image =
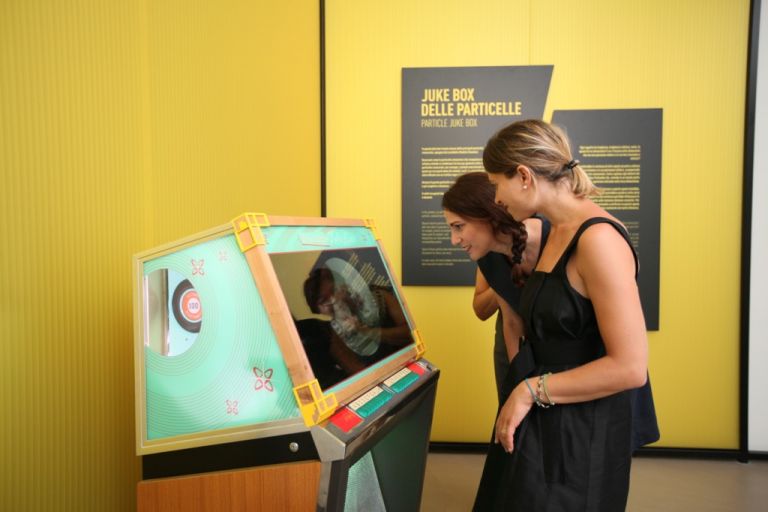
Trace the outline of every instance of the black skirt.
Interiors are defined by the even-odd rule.
[[[501,445],[491,442],[473,511],[502,511],[551,512],[568,511],[611,512],[625,510],[628,491],[632,446],[632,433],[631,392],[622,392],[597,400],[573,404],[557,405],[546,409],[534,406],[515,432],[513,453],[507,454]],[[529,344],[522,343],[520,351],[510,365],[503,391],[505,400],[513,388],[526,377],[548,371],[556,372],[565,368],[545,368],[536,365]]]

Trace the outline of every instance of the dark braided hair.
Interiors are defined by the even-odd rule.
[[[448,190],[444,193],[442,200],[442,208],[470,220],[485,222],[489,224],[495,237],[500,233],[511,236],[512,263],[513,267],[512,276],[516,285],[522,286],[525,277],[522,272],[520,266],[527,239],[527,232],[524,224],[515,220],[503,207],[495,203],[495,189],[484,172],[469,172],[458,177]]]

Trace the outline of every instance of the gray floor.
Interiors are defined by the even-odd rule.
[[[737,512],[768,512],[768,461],[753,461],[747,464],[742,464],[735,461],[638,457],[633,460],[630,492],[627,511],[632,512]],[[470,454],[430,453],[428,457],[421,512],[462,512],[470,510],[482,470],[484,455]]]

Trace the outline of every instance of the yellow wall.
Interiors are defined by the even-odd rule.
[[[105,0],[6,0],[0,3],[0,342],[0,509],[11,511],[134,511],[135,485],[141,473],[134,451],[131,254],[226,222],[244,210],[278,214],[319,215],[319,8],[315,0],[294,0],[286,2]]]
[[[650,334],[650,366],[662,434],[661,447],[737,448],[738,438],[738,341],[741,168],[749,2],[708,0],[624,2],[605,0],[479,0],[475,2],[327,0],[328,215],[375,218],[396,271],[401,268],[400,92],[402,67],[529,65],[555,64],[545,118],[555,109],[664,108],[662,190],[660,330]],[[495,411],[495,397],[491,364],[492,322],[481,323],[471,314],[471,287],[406,287],[404,292],[427,346],[427,356],[442,369],[432,440],[487,442]]]

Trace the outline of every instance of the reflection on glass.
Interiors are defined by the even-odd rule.
[[[144,282],[145,298],[145,345],[158,354],[165,356],[177,356],[187,351],[193,344],[200,330],[202,322],[202,307],[199,296],[193,285],[182,275],[172,270],[158,269],[145,276]]]
[[[366,248],[271,254],[272,261],[314,373],[322,388],[327,388],[413,343],[410,327],[378,249]]]

